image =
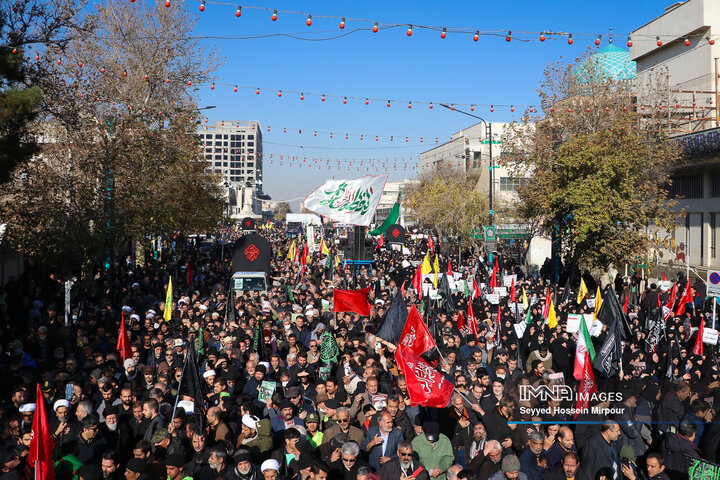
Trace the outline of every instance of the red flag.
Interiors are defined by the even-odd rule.
[[[400,340],[398,344],[397,351],[409,349],[419,355],[431,349],[436,347],[436,343],[425,324],[422,320],[419,313],[413,304],[400,337]]]
[[[335,289],[333,293],[333,312],[354,312],[364,316],[370,316],[370,306],[367,297],[372,287],[367,287],[360,290],[345,290]]]
[[[576,419],[581,410],[586,410],[589,406],[591,394],[598,392],[595,380],[590,357],[589,352],[585,350],[585,357],[584,366],[582,374],[580,386],[578,392],[578,396],[576,404],[576,411],[575,417]]]
[[[403,282],[400,288],[401,292],[402,298],[405,298],[405,286],[406,280],[403,280]]]
[[[54,444],[49,428],[44,398],[39,384],[37,384],[36,393],[36,410],[34,415],[31,433],[31,439],[28,463],[35,471],[35,479],[40,480],[54,480],[54,464],[52,455]]]
[[[550,305],[552,300],[552,291],[551,293],[548,287],[546,290],[546,298],[544,307],[543,312],[543,318],[547,319],[549,314]]]
[[[516,302],[516,293],[515,282],[514,277],[512,280],[510,294],[510,301],[512,302]]]
[[[467,333],[466,328],[466,322],[463,314],[460,310],[458,313],[458,322],[457,327],[460,332],[465,337]]]
[[[472,306],[472,301],[468,302],[467,321],[467,328],[468,332],[473,334],[476,340],[478,340],[478,331],[476,318],[475,318]]]
[[[697,337],[693,349],[693,354],[698,355],[703,355],[703,345],[704,325],[704,321],[701,317],[699,327],[697,333]]]
[[[690,282],[688,278],[686,285],[684,289],[675,315],[680,316],[684,314],[686,306],[686,303],[692,303],[693,301]]]
[[[661,303],[660,292],[657,293],[656,302],[656,308],[658,308],[658,310],[661,306]]]
[[[671,311],[674,309],[674,305],[676,301],[677,289],[677,283],[673,283],[673,286],[671,290],[670,296],[667,302],[664,306],[665,307]]]
[[[434,248],[433,240],[432,239],[432,235],[429,235],[427,244],[428,248],[428,251],[432,252]]]
[[[663,272],[663,276],[662,279],[663,281],[667,281],[667,278],[665,272]]]
[[[490,285],[492,292],[497,286],[497,258],[492,270],[492,275],[490,281]]]
[[[472,299],[478,298],[481,296],[481,292],[479,287],[474,276],[473,277],[473,288]]]
[[[377,247],[378,249],[383,247],[384,243],[384,237],[385,236],[381,235],[379,241],[378,239]]]
[[[422,405],[428,407],[443,408],[447,406],[455,387],[439,372],[408,348],[399,353],[396,351],[396,358],[400,360],[398,364],[405,375],[408,392],[412,405]]]
[[[125,322],[124,317],[124,312],[121,311],[121,323],[119,328],[118,341],[117,339],[116,349],[120,354],[123,361],[129,358],[132,358],[131,343],[128,331],[127,331]]]
[[[193,277],[189,260],[186,263],[186,282],[187,286],[191,286],[193,281]]]
[[[422,290],[422,263],[417,268],[416,272],[413,278],[412,283],[413,288],[415,289],[417,293],[418,299],[421,299],[423,291]]]
[[[628,303],[628,298],[626,294],[624,301],[622,308],[623,308],[623,312],[627,315]]]
[[[447,275],[450,277],[448,278],[453,278],[453,274],[451,266],[451,264],[450,260],[448,260]]]

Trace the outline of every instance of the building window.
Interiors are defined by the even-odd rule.
[[[227,140],[228,139],[228,135],[226,134],[224,134],[223,137],[223,139]]]
[[[480,167],[481,159],[481,152],[473,152],[473,158],[472,169],[476,169]]]
[[[518,187],[527,185],[530,179],[526,178],[500,177],[500,178],[500,191],[516,191]]]
[[[714,198],[720,197],[720,172],[716,172],[711,174],[711,179],[712,195],[710,195]]]
[[[254,135],[248,135],[247,138],[247,140],[254,140]]]
[[[669,192],[671,197],[678,198],[692,199],[697,198],[703,198],[703,174],[698,174],[696,175],[690,175],[674,177],[672,180],[672,184]]]

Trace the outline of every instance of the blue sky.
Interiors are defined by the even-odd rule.
[[[263,128],[265,157],[263,189],[278,201],[306,195],[328,178],[354,178],[368,173],[366,160],[361,171],[326,167],[328,158],[337,166],[337,159],[376,158],[375,165],[399,164],[398,172],[388,167],[392,181],[417,175],[408,165],[417,165],[418,154],[433,144],[435,137],[446,140],[452,133],[473,123],[471,118],[435,106],[415,105],[409,110],[406,103],[394,103],[388,109],[382,101],[365,106],[364,101],[329,98],[324,102],[307,94],[302,102],[297,94],[284,93],[280,99],[275,89],[256,95],[254,89],[239,89],[238,93],[220,83],[339,95],[464,103],[537,104],[537,90],[544,66],[560,58],[575,59],[595,39],[575,37],[573,46],[564,38],[528,42],[481,36],[479,42],[472,41],[472,34],[449,34],[442,40],[439,32],[415,28],[411,38],[406,35],[406,26],[374,32],[360,31],[335,40],[311,42],[284,37],[236,40],[223,39],[205,40],[214,44],[227,61],[216,74],[218,84],[213,91],[207,86],[200,89],[200,106],[217,105],[216,109],[207,111],[209,122],[220,119],[233,121],[258,120]],[[555,1],[518,0],[493,2],[363,1],[257,1],[253,6],[313,13],[313,26],[307,27],[303,15],[280,13],[277,22],[270,21],[271,11],[243,8],[241,18],[235,16],[236,5],[207,4],[196,29],[198,35],[238,36],[289,33],[327,37],[373,25],[350,21],[352,17],[395,23],[506,31],[551,31],[603,33],[603,46],[612,27],[616,45],[625,47],[628,32],[660,15],[672,1],[643,0]],[[511,113],[508,107],[499,107],[491,114],[488,107],[477,107],[474,113],[496,122],[518,120],[522,107]],[[279,155],[307,157],[314,168],[296,166],[279,165]],[[339,30],[337,19],[325,19],[321,15],[335,15],[348,18],[345,30]],[[394,141],[375,141],[375,135],[395,135]],[[362,142],[357,136],[345,141],[345,132],[367,135]],[[323,157],[324,168],[320,171],[310,159]],[[404,136],[424,136],[423,145],[416,139],[405,143]],[[326,134],[312,135],[315,130],[333,132],[333,140]],[[190,5],[197,12],[198,1]]]

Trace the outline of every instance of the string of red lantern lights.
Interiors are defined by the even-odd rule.
[[[456,34],[471,35],[475,42],[479,41],[479,36],[503,37],[508,43],[514,40],[526,42],[544,42],[548,40],[565,39],[569,45],[573,45],[575,37],[591,39],[596,46],[600,45],[604,37],[604,33],[568,32],[563,31],[555,32],[547,30],[539,31],[519,31],[511,29],[488,30],[464,27],[450,27],[439,25],[430,25],[406,23],[394,23],[377,21],[372,19],[347,17],[335,15],[321,14],[315,14],[307,12],[277,9],[270,7],[239,5],[226,2],[207,0],[197,0],[199,4],[199,11],[204,13],[207,4],[232,7],[236,9],[234,14],[237,18],[242,16],[242,8],[272,12],[271,21],[277,21],[279,14],[285,14],[304,17],[306,26],[310,27],[313,23],[313,18],[339,20],[338,28],[343,31],[349,23],[354,22],[360,24],[368,25],[368,28],[360,28],[356,30],[367,30],[376,33],[381,29],[406,28],[406,36],[411,37],[414,29],[423,29],[438,32],[441,39],[446,39],[449,33]],[[643,34],[635,34],[636,39],[645,39],[654,40],[658,46],[663,46],[664,42],[682,38],[685,45],[690,46],[693,40],[706,40],[709,45],[714,45],[716,40],[720,35],[693,34],[687,35],[683,33],[679,35],[665,34],[657,35]],[[614,33],[612,28],[607,35],[608,43],[613,43],[613,36],[627,37],[627,47],[633,47],[632,35]],[[171,0],[166,0],[164,5],[168,8],[172,6]]]

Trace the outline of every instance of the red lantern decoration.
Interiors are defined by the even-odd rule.
[[[199,10],[200,12],[204,12],[205,8],[205,1],[203,0],[201,3],[200,7],[199,5]]]
[[[300,100],[304,100],[304,95],[305,94],[301,93],[300,98]]]
[[[237,90],[237,85],[235,85],[234,88],[234,92],[237,92],[238,88]]]
[[[433,109],[434,108],[432,103],[430,103],[429,108],[429,109]]]
[[[406,33],[406,34],[408,37],[412,36],[412,25],[409,25],[409,27]]]
[[[260,91],[258,87],[256,90],[256,95],[259,95],[260,93]]]
[[[277,95],[279,96],[277,97],[282,97],[282,93],[281,90],[279,90]]]
[[[366,105],[370,104],[369,103],[369,101],[366,97],[365,104]]]
[[[390,107],[390,102],[388,99],[387,103],[387,107]]]
[[[511,41],[511,32],[509,31],[505,39],[507,43]]]
[[[212,83],[211,88],[211,90],[214,90],[215,89],[215,85],[216,84]]]
[[[189,79],[188,84],[189,87],[190,85],[191,87],[192,83]]]
[[[547,39],[546,38],[544,34],[541,34],[539,38],[540,41],[543,42]]]
[[[491,113],[495,112],[494,111],[494,107],[495,106],[491,105],[490,110]]]
[[[313,25],[312,24],[312,22],[311,15],[308,15],[308,17],[306,21],[306,25],[309,26]]]
[[[657,36],[656,39],[657,46],[662,46],[663,44],[663,43],[659,36]],[[689,43],[686,39],[686,45],[689,45]]]
[[[343,104],[347,104],[347,97],[344,97],[343,102]]]
[[[345,18],[342,18],[341,23],[340,21],[339,27],[340,29],[344,29],[345,27]]]
[[[170,1],[168,0],[166,0],[164,4],[165,6],[165,7],[169,8],[171,5]]]
[[[471,111],[474,111],[475,110],[474,105],[471,105]]]
[[[440,35],[441,39],[445,39],[447,35],[446,34],[446,28],[443,28],[443,29]]]
[[[277,10],[274,10],[272,15],[271,17],[272,21],[276,21],[278,17],[277,12]]]
[[[601,35],[598,35],[598,36],[594,43],[595,43],[596,46],[599,46],[601,42]]]
[[[408,107],[410,110],[412,107],[412,106],[411,102],[409,102]]]
[[[476,43],[479,39],[479,31],[476,31],[473,37],[473,39]]]
[[[574,41],[572,35],[573,34],[569,34],[568,39],[568,44],[571,45],[575,42]]]
[[[632,43],[631,37],[628,37],[627,45],[628,47],[632,47],[633,45],[633,41]]]
[[[374,25],[372,28],[373,33],[377,33],[379,29],[378,23],[376,21]]]
[[[241,12],[241,6],[238,6],[236,11],[235,14],[236,17],[241,17],[242,13]]]
[[[691,42],[690,41],[687,37],[685,37],[684,42],[685,46],[690,46]]]
[[[515,111],[514,106],[511,105],[510,111],[513,112]]]
[[[325,95],[323,94],[321,98],[321,102],[322,100],[324,103],[325,99]]]

